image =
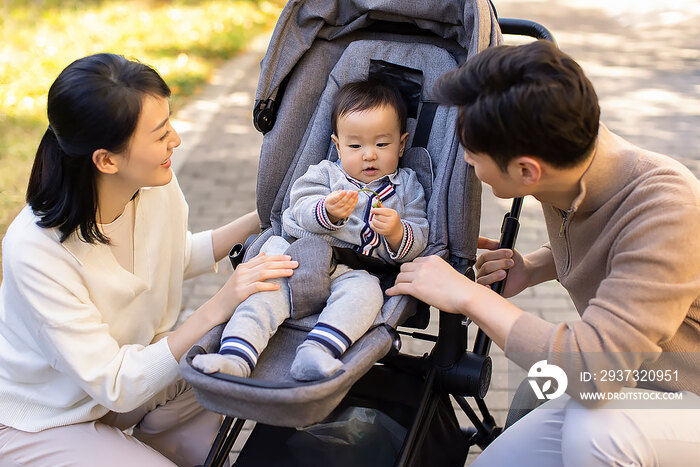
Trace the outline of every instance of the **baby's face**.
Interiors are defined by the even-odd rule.
[[[337,119],[337,135],[332,136],[343,168],[352,177],[365,183],[375,180],[395,172],[409,133],[401,134],[399,121],[397,112],[392,106],[385,106],[368,109],[363,111],[346,113]]]

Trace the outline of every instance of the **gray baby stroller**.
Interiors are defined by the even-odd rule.
[[[457,109],[435,104],[432,89],[439,76],[454,69],[479,51],[502,42],[501,31],[493,6],[486,0],[393,1],[389,0],[291,0],[282,13],[261,68],[254,112],[254,126],[264,134],[257,185],[257,207],[264,228],[260,236],[231,251],[233,265],[255,255],[269,236],[281,234],[281,213],[288,207],[291,185],[311,165],[338,158],[330,139],[330,105],[337,89],[345,83],[375,77],[390,82],[400,89],[408,104],[408,146],[400,165],[414,169],[424,189],[430,226],[429,243],[422,255],[440,255],[461,272],[472,277],[479,229],[481,185],[464,160],[455,131]],[[219,373],[203,374],[191,364],[195,355],[218,351],[223,325],[210,330],[181,360],[181,375],[193,386],[202,406],[227,416],[205,465],[222,465],[246,419],[258,422],[235,465],[463,465],[470,445],[485,446],[500,432],[484,403],[491,372],[488,338],[479,331],[473,352],[467,352],[467,331],[460,318],[440,312],[439,336],[401,330],[397,327],[426,329],[431,315],[428,307],[409,296],[387,297],[373,327],[341,356],[342,369],[329,378],[311,382],[297,382],[288,374],[295,350],[315,324],[316,316],[286,321],[273,336],[249,379]],[[379,441],[364,445],[371,461],[359,454],[359,438],[366,438],[369,431],[356,430],[354,441],[328,444],[329,432],[300,431],[295,429],[345,417],[383,427],[376,435]],[[431,354],[419,357],[399,353],[402,334],[436,343]],[[518,200],[504,222],[503,247],[512,246],[517,234]],[[448,396],[452,395],[474,424],[475,430],[462,432]],[[512,33],[542,34],[524,23],[511,23]],[[391,285],[397,271],[382,271],[382,286]],[[480,419],[463,397],[473,396],[484,418]],[[323,425],[332,431],[333,423]]]

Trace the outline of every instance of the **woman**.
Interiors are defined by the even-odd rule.
[[[173,332],[180,308],[183,279],[211,271],[233,245],[259,230],[259,219],[254,212],[213,231],[190,234],[187,230],[188,207],[171,169],[171,155],[181,141],[169,121],[169,87],[152,68],[117,55],[97,54],[74,61],[59,75],[48,94],[48,128],[38,148],[27,191],[27,204],[10,226],[3,241],[3,282],[0,286],[0,465],[145,465],[150,466],[195,465],[202,462],[222,418],[197,405],[191,389],[179,378],[178,359],[210,328],[228,320],[239,303],[256,291],[277,289],[266,279],[290,276],[297,263],[287,256],[260,256],[238,267],[223,287]],[[133,426],[133,435],[122,433]]]

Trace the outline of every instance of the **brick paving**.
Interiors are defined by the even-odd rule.
[[[601,0],[574,0],[524,1],[495,1],[500,17],[526,18],[540,22],[552,31],[561,48],[579,61],[598,91],[602,109],[602,118],[609,128],[637,145],[675,157],[700,176],[700,72],[700,7],[690,0],[679,0],[671,7],[647,0],[608,2]],[[264,53],[268,38],[262,37],[246,52],[223,65],[207,88],[175,117],[175,124],[181,134],[183,143],[174,160],[180,183],[190,205],[190,224],[193,231],[216,227],[254,208],[257,165],[262,136],[252,127],[251,113],[259,72],[258,62]],[[555,281],[532,288],[512,300],[517,305],[550,321],[565,322],[579,319],[566,293]],[[501,350],[493,345],[494,372],[492,385],[485,401],[500,424],[504,422],[514,383],[507,376],[508,365]],[[527,197],[521,217],[521,228],[517,246],[520,251],[529,252],[546,242],[546,235],[542,215],[536,200]],[[219,273],[190,280],[185,284],[183,307],[196,308],[217,291],[232,271],[227,263],[221,262]],[[483,192],[481,233],[496,239],[503,214],[510,207],[510,201],[496,199],[486,186]],[[419,354],[429,350],[430,346],[404,340],[404,350]],[[437,322],[432,321],[428,331],[437,332]],[[475,448],[467,462],[467,466],[479,453]],[[468,426],[467,418],[458,412],[460,422]],[[518,43],[519,39],[505,38],[510,43]],[[233,449],[240,450],[241,439]]]

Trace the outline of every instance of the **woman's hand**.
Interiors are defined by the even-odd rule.
[[[357,204],[358,200],[358,192],[350,190],[337,190],[326,196],[324,204],[330,221],[335,224],[341,220],[350,216]]]
[[[249,261],[238,266],[222,288],[210,299],[201,306],[178,328],[168,335],[168,345],[175,359],[179,360],[185,352],[213,327],[226,321],[230,318],[237,306],[251,294],[261,291],[277,290],[279,285],[265,281],[274,278],[291,276],[298,263],[286,255],[267,255],[261,253]]]
[[[523,257],[517,250],[503,249],[498,249],[499,242],[495,240],[484,237],[479,237],[478,242],[478,248],[491,250],[484,253],[478,257],[475,265],[477,282],[483,285],[489,286],[508,277],[503,292],[503,296],[507,298],[515,296],[530,285],[530,273],[528,269],[527,264]]]
[[[220,306],[222,314],[220,322],[227,321],[240,303],[254,293],[264,291],[271,291],[279,289],[279,285],[267,280],[283,277],[288,277],[292,275],[294,269],[298,267],[298,261],[292,261],[289,255],[267,255],[262,252],[250,260],[239,265],[215,297]]]
[[[443,311],[452,313],[465,314],[466,310],[465,302],[476,287],[480,287],[456,270],[441,258],[437,256],[420,257],[411,262],[402,265],[394,286],[386,291],[387,295],[393,296],[403,294],[410,295],[422,301]]]

